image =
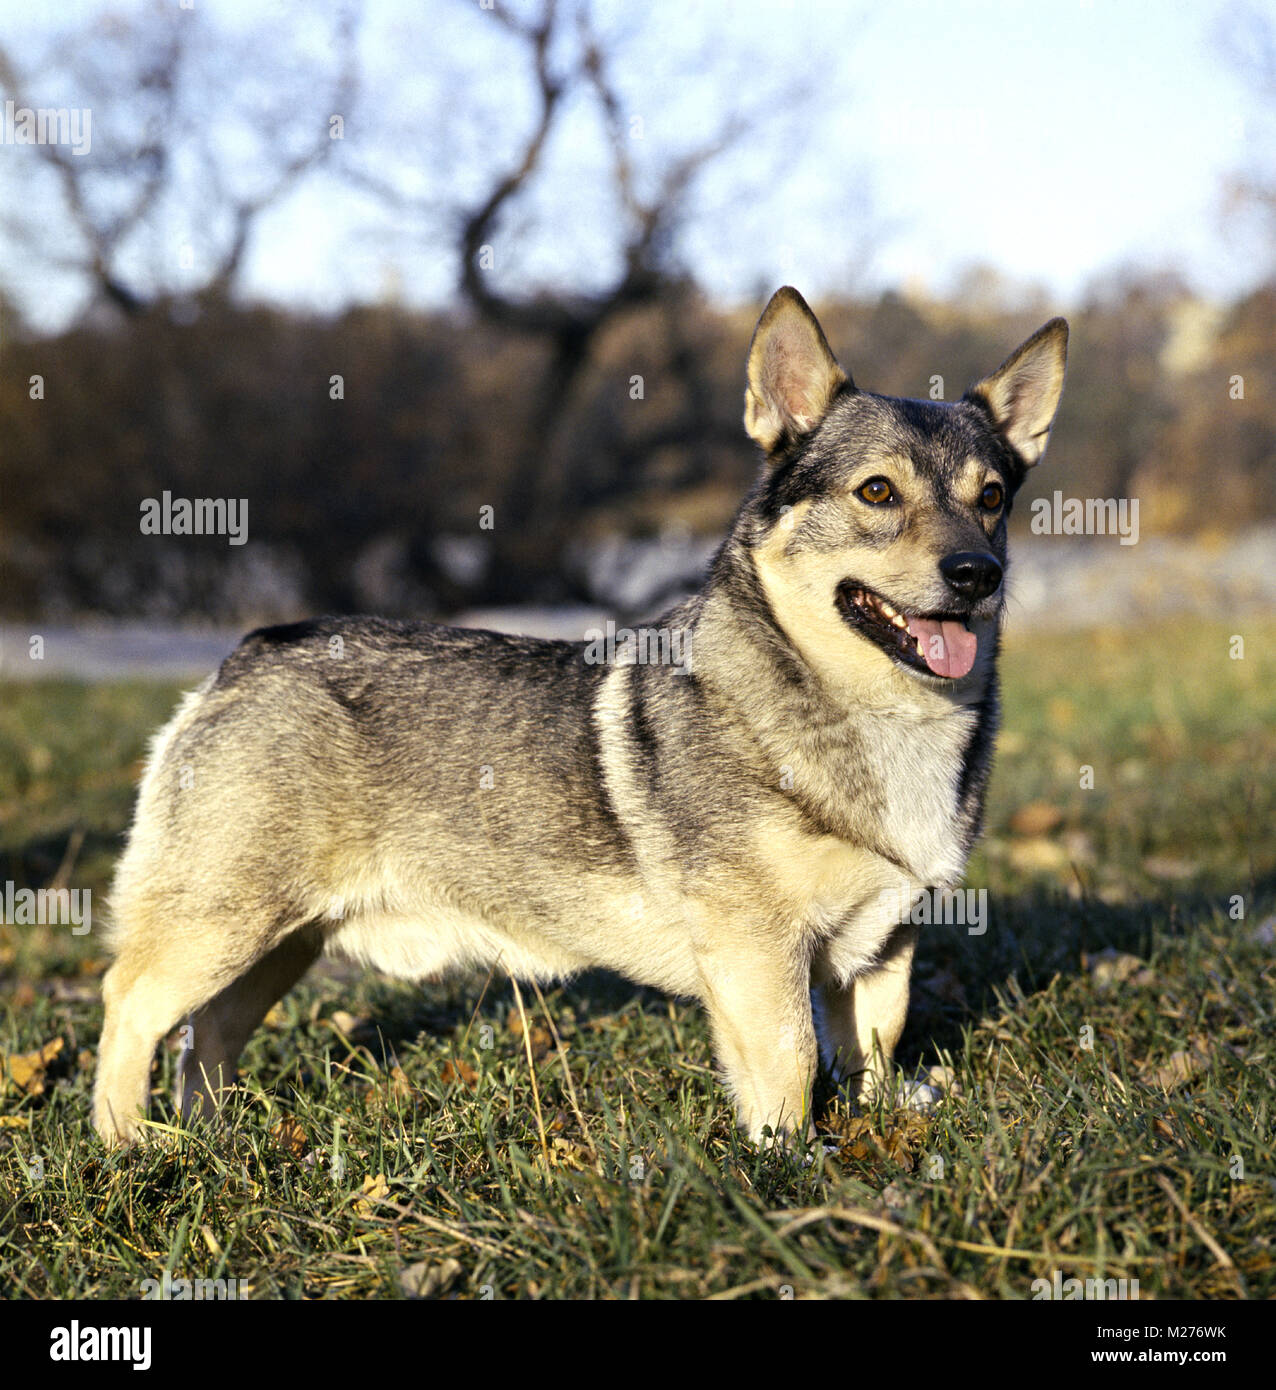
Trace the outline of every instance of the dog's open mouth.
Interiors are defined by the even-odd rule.
[[[849,580],[840,585],[837,592],[839,609],[850,626],[873,641],[901,664],[947,679],[961,679],[973,669],[979,641],[960,615],[940,614],[926,616],[900,612],[874,591]]]

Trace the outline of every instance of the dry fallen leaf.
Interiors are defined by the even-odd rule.
[[[1045,801],[1038,800],[1026,803],[1015,810],[1009,820],[1009,828],[1013,834],[1028,837],[1047,835],[1059,827],[1063,820],[1063,812],[1057,807]]]
[[[464,1061],[459,1059],[455,1062],[451,1061],[445,1062],[440,1073],[440,1077],[444,1084],[450,1085],[459,1081],[468,1088],[473,1089],[478,1085],[479,1073],[474,1068]]]
[[[1113,947],[1109,947],[1085,958],[1084,964],[1097,988],[1104,989],[1114,984],[1125,983],[1143,968],[1143,962],[1135,955],[1116,951]]]
[[[574,1171],[579,1171],[589,1167],[591,1159],[589,1151],[583,1146],[572,1140],[556,1135],[550,1142],[550,1161],[552,1166],[565,1168]]]
[[[399,1272],[399,1282],[405,1296],[411,1299],[425,1299],[438,1296],[453,1284],[464,1272],[463,1267],[458,1260],[449,1258],[439,1263],[423,1261],[404,1268]]]
[[[1049,873],[1060,872],[1069,867],[1069,858],[1066,850],[1056,842],[1043,836],[1033,836],[1011,842],[1008,855],[1012,867],[1023,873]]]
[[[413,1101],[416,1092],[400,1064],[395,1062],[383,1078],[367,1088],[364,1093],[365,1103],[370,1111],[387,1110],[397,1111]]]
[[[44,1093],[45,1074],[48,1067],[64,1048],[64,1040],[60,1035],[36,1051],[20,1054],[11,1054],[5,1059],[4,1066],[5,1074],[21,1093],[31,1096],[38,1096]]]
[[[337,1009],[329,1017],[328,1022],[338,1031],[347,1038],[370,1021],[366,1016],[356,1016],[344,1010]]]
[[[1207,1038],[1194,1041],[1190,1050],[1175,1050],[1164,1064],[1147,1066],[1143,1069],[1145,1079],[1165,1090],[1170,1090],[1193,1079],[1209,1066],[1213,1045]]]
[[[532,1022],[528,1031],[533,1059],[538,1062],[556,1048],[552,1034],[538,1023]],[[514,1012],[509,1015],[508,1030],[525,1046],[523,1042],[524,1029],[522,1016]]]
[[[294,1158],[302,1158],[309,1146],[309,1140],[306,1130],[294,1117],[284,1116],[272,1127],[270,1133],[273,1140]]]
[[[915,1168],[917,1154],[921,1152],[931,1128],[931,1119],[922,1112],[902,1111],[887,1120],[882,1133],[875,1132],[871,1118],[864,1116],[848,1116],[845,1112],[835,1109],[828,1116],[823,1126],[829,1137],[840,1142],[841,1156],[866,1161],[884,1158],[894,1161],[910,1172]]]
[[[373,1212],[376,1203],[387,1196],[391,1190],[383,1172],[376,1175],[366,1177],[361,1188],[361,1195],[354,1200],[353,1209],[359,1216],[368,1216]]]

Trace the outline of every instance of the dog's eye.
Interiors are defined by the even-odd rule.
[[[894,495],[890,483],[885,479],[880,477],[871,479],[861,485],[857,491],[859,497],[872,505],[883,505],[894,500]]]
[[[983,507],[991,512],[999,509],[1003,502],[1004,494],[1002,487],[996,483],[989,483],[982,491],[980,500]]]

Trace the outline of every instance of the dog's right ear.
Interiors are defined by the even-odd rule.
[[[834,359],[819,323],[798,291],[785,285],[772,296],[755,329],[748,356],[744,422],[747,432],[769,455],[783,443],[810,432],[821,422],[839,386],[851,380]]]

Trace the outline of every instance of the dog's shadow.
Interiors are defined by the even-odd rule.
[[[1226,920],[1230,894],[1191,892],[1114,904],[1040,891],[1007,896],[993,904],[986,934],[968,935],[965,927],[923,927],[907,1023],[894,1062],[909,1076],[947,1055],[961,1056],[965,1034],[974,1022],[996,1008],[1010,986],[1029,997],[1056,976],[1085,975],[1086,959],[1108,948],[1145,958],[1158,938],[1191,932],[1201,921]],[[468,1038],[483,1025],[493,1026],[522,1047],[510,1025],[519,1017],[518,997],[507,976],[464,977],[425,989],[411,988],[339,963],[325,963],[310,974],[309,989],[318,996],[318,1014],[332,1020],[341,1011],[357,1010],[357,1024],[345,1037],[346,1045],[362,1052],[368,1066],[388,1071],[400,1053],[418,1045],[423,1038]],[[545,1010],[532,987],[522,986],[522,1003],[530,1029],[544,1028],[546,1008],[556,1024],[569,1016],[573,1030],[622,1026],[626,1014],[668,1014],[670,996],[597,969],[543,990]],[[817,1120],[841,1091],[822,1066],[814,1095]],[[1275,872],[1250,885],[1245,897],[1250,906],[1276,898]],[[310,1068],[304,1062],[292,1084],[306,1087]]]
[[[1029,997],[1056,976],[1073,977],[1087,974],[1087,962],[1106,949],[1145,959],[1167,937],[1185,937],[1207,922],[1227,922],[1243,935],[1257,923],[1259,906],[1276,898],[1276,871],[1245,885],[1248,922],[1231,922],[1234,891],[1189,890],[1113,904],[1087,897],[1078,900],[1058,892],[1038,891],[1005,896],[992,904],[987,933],[968,936],[965,927],[923,927],[914,969],[914,982],[908,1019],[895,1059],[907,1070],[922,1062],[935,1062],[935,1052],[961,1053],[964,1032],[988,1011],[1001,1008],[997,1000],[1011,987]]]
[[[340,961],[324,961],[307,976],[307,987],[319,996],[319,1014],[332,1019],[338,1010],[358,1009],[358,1024],[348,1035],[382,1066],[392,1065],[397,1052],[417,1044],[425,1036],[439,1038],[466,1036],[487,1025],[509,1034],[520,1014],[517,992],[507,976],[474,974],[420,988],[389,980]],[[569,1014],[574,1032],[634,1013],[668,1012],[669,996],[655,989],[637,985],[601,968],[585,972],[564,983],[540,988],[547,1008],[543,1008],[533,985],[521,985],[522,1009],[531,1030],[546,1027],[546,1010],[556,1026]],[[351,985],[358,991],[357,1003],[347,997]]]

